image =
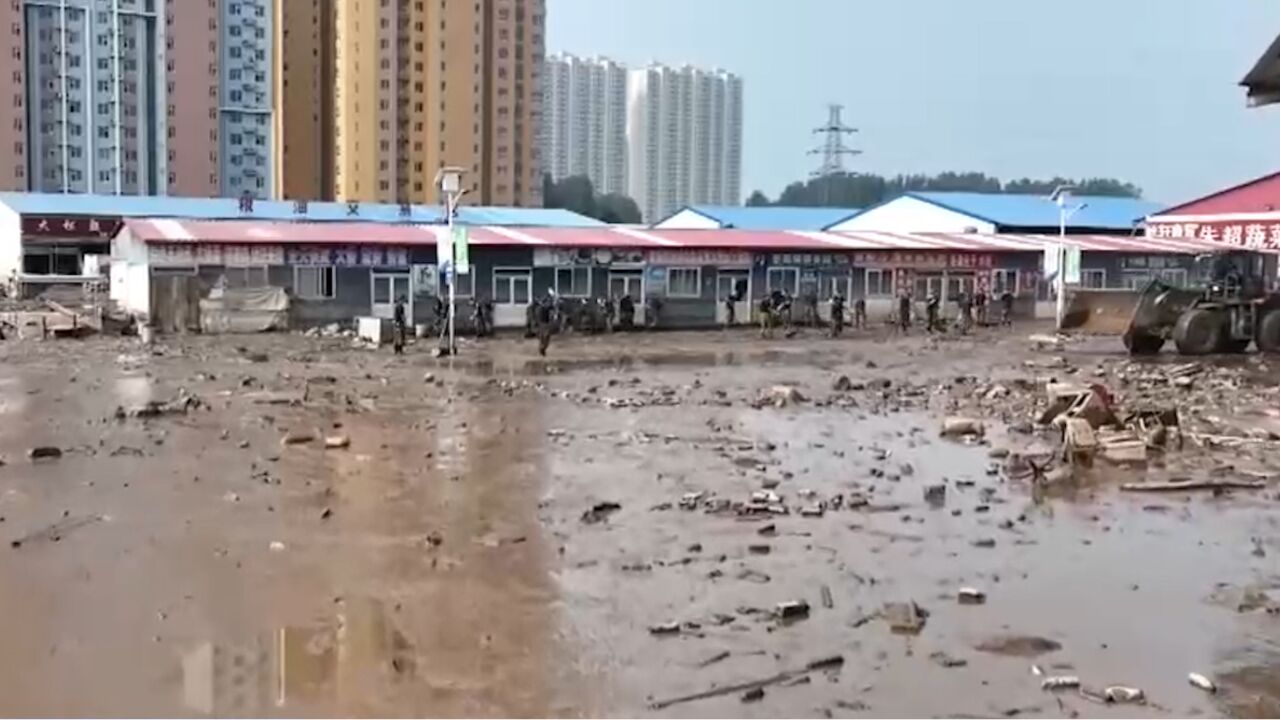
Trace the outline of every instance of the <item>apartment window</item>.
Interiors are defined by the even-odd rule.
[[[241,34],[241,30],[240,26],[236,25],[232,25],[229,29],[229,35],[233,37],[239,37]],[[211,19],[211,23],[213,22]]]
[[[231,58],[235,58],[237,59],[241,57],[241,48],[237,46],[234,46],[229,49],[228,53]]]
[[[893,271],[886,269],[866,269],[865,274],[865,281],[864,296],[869,297],[889,297],[893,295]]]
[[[1106,287],[1106,269],[1082,269],[1081,274],[1081,286],[1088,289],[1101,289]]]
[[[1006,292],[1013,294],[1017,294],[1018,290],[1018,271],[1015,269],[998,269],[993,271],[992,276],[992,295],[997,298]]]
[[[239,133],[232,133],[230,136],[230,145],[242,145],[242,135]]]
[[[674,298],[701,298],[701,268],[695,267],[672,267],[667,270],[667,296]]]
[[[300,299],[309,300],[330,299],[335,297],[335,269],[331,266],[296,266],[294,274],[294,294]]]
[[[569,297],[590,297],[591,277],[591,267],[562,267],[556,269],[555,286],[557,294]]]

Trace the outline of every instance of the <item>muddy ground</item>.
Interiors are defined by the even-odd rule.
[[[466,345],[455,361],[432,359],[426,344],[403,356],[352,347],[350,339],[293,335],[165,339],[149,350],[126,338],[0,344],[0,540],[0,713],[8,715],[175,715],[1072,716],[1280,715],[1280,482],[1275,369],[1258,357],[1213,360],[1175,383],[1177,357],[1133,365],[1104,340],[1037,348],[1024,328],[945,340],[883,336],[759,340],[746,331],[556,339],[546,360],[517,337]],[[1004,454],[1054,447],[1055,434],[1029,428],[1046,378],[1101,382],[1125,402],[1181,405],[1188,439],[1135,470],[1106,465],[1049,483],[1020,474]],[[1262,487],[1228,492],[1129,493],[1121,482],[1187,479],[1245,479]],[[981,442],[940,438],[940,421],[949,413],[981,418],[989,431]],[[1145,704],[1104,704],[1093,694],[1116,684],[1143,689]],[[1045,676],[1077,675],[1087,690],[1042,691]],[[779,406],[756,399],[779,383],[803,394]],[[895,632],[889,623],[912,610],[916,603],[915,632]],[[808,616],[780,617],[779,602],[807,602]],[[665,705],[682,696],[735,686],[727,694]],[[1218,684],[1214,694],[1189,684],[1192,671]],[[985,593],[982,604],[961,604],[962,586]],[[37,446],[57,447],[61,457],[29,459]]]

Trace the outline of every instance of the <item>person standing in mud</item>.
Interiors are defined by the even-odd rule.
[[[898,330],[903,334],[907,334],[909,330],[911,319],[911,300],[909,292],[904,289],[899,295],[898,301],[897,324]]]
[[[930,293],[926,299],[926,329],[928,333],[932,333],[940,328],[939,316],[940,300],[936,293]]]
[[[988,322],[988,296],[985,291],[980,290],[974,294],[974,303],[976,314],[976,323],[980,326],[985,326]]]
[[[855,300],[854,307],[854,326],[856,330],[862,330],[866,328],[867,317],[866,316],[866,302],[864,297],[860,297]]]
[[[834,338],[840,336],[843,330],[844,325],[845,301],[842,295],[837,292],[832,297],[830,303],[831,325],[831,336]]]
[[[1001,305],[1001,326],[1012,327],[1012,320],[1014,301],[1014,294],[1007,290],[1000,295]]]
[[[406,345],[407,324],[405,301],[404,296],[398,296],[394,305],[393,316],[393,343],[394,353],[398,355],[403,354],[405,343]]]
[[[972,326],[973,322],[973,304],[971,296],[966,292],[961,292],[956,302],[960,313],[959,324],[959,329],[962,334],[967,334]]]
[[[539,355],[546,356],[554,329],[554,299],[551,295],[535,303],[533,310],[533,320],[534,328],[538,341],[538,347]]]

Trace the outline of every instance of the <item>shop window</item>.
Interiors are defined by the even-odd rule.
[[[295,266],[294,293],[299,299],[330,299],[335,297],[335,269],[331,266]]]
[[[701,298],[701,268],[695,267],[674,267],[667,270],[667,296],[675,298]]]
[[[470,273],[462,274],[454,274],[455,292],[455,298],[471,298],[474,294],[474,282],[475,272],[473,266]],[[444,290],[447,294],[447,283]]]
[[[266,287],[268,283],[267,266],[250,266],[248,267],[229,267],[224,270],[225,284],[226,288],[255,288]]]
[[[556,269],[555,286],[557,294],[567,297],[590,297],[591,267],[582,267],[564,267]]]
[[[493,299],[496,304],[511,305],[527,305],[532,301],[531,286],[531,273],[527,270],[495,269],[493,279]]]
[[[1106,269],[1083,269],[1081,275],[1081,287],[1089,289],[1102,289],[1106,287]]]
[[[869,297],[889,297],[893,295],[893,271],[886,269],[866,269],[865,274],[865,283],[864,296]]]
[[[799,268],[787,267],[774,267],[768,269],[766,277],[766,290],[770,293],[776,290],[781,290],[794,297],[799,294]]]
[[[998,297],[1002,295],[1006,292],[1016,295],[1019,291],[1018,278],[1018,271],[1015,269],[998,269],[993,271],[992,275],[991,296]]]

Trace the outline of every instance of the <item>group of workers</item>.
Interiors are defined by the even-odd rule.
[[[545,356],[553,334],[564,325],[564,311],[559,297],[553,291],[531,303],[528,308],[526,333],[537,338],[539,354]],[[786,338],[795,334],[792,322],[795,303],[791,295],[776,288],[758,302],[761,338],[771,338],[776,327],[784,327]],[[963,335],[976,324],[989,325],[990,298],[984,291],[971,294],[962,292],[954,299],[958,309],[957,328]],[[493,305],[491,300],[483,299],[474,304],[471,320],[476,337],[488,337],[493,331]],[[395,354],[403,354],[408,328],[405,297],[401,296],[395,302],[393,316],[393,346]],[[830,336],[839,337],[845,328],[847,311],[845,298],[837,292],[830,299]],[[913,315],[911,294],[905,291],[899,294],[892,325],[904,334],[909,331]],[[940,316],[941,298],[934,292],[925,297],[925,328],[928,333],[941,332],[945,329]],[[623,295],[616,303],[618,324],[623,330],[634,328],[635,304],[630,295]],[[814,326],[820,325],[817,296],[806,296],[801,302],[804,323]],[[999,296],[1000,310],[999,325],[1011,326],[1014,301],[1013,293],[1006,291]],[[859,297],[853,301],[852,327],[859,330],[867,328],[866,299]],[[742,300],[746,290],[738,288],[724,300],[728,326],[736,323],[736,305]],[[599,302],[601,311],[607,314],[606,322],[609,329],[613,329],[614,301],[605,299]],[[437,299],[437,318],[444,318],[443,300]],[[649,310],[656,316],[657,306]]]
[[[759,302],[760,337],[771,338],[775,327],[784,326],[787,338],[795,334],[792,326],[794,301],[789,294],[781,290],[773,290]],[[984,292],[979,291],[971,295],[962,292],[955,299],[958,311],[957,329],[963,334],[968,332],[975,324],[990,325],[989,307],[991,298]],[[839,292],[830,298],[830,333],[834,338],[842,335],[846,322],[846,300]],[[904,291],[898,295],[897,310],[893,318],[893,326],[903,334],[909,331],[913,315],[911,294]],[[940,315],[941,298],[932,292],[925,298],[925,326],[928,333],[940,332],[945,329]],[[1000,307],[999,325],[1004,326],[1011,325],[1015,295],[1005,290],[999,297]],[[813,326],[819,325],[816,296],[811,295],[802,300],[803,323]],[[854,300],[852,322],[855,329],[865,329],[867,325],[866,299],[860,297]],[[729,325],[733,325],[735,319],[734,306],[739,299],[732,297],[725,300]]]

